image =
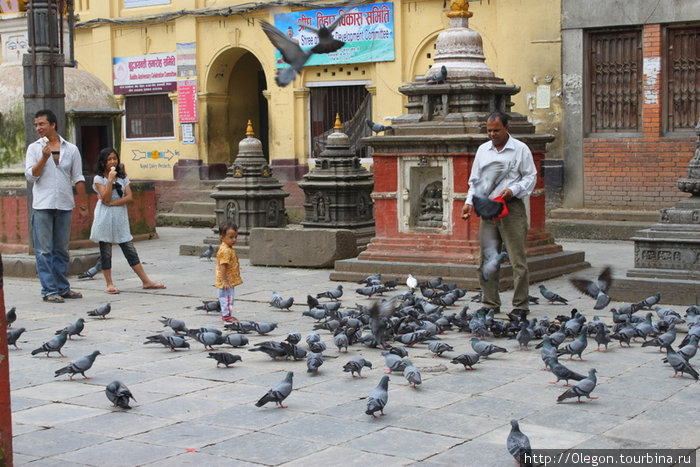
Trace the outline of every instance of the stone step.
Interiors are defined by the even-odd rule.
[[[214,215],[216,204],[213,199],[210,201],[181,201],[174,204],[172,213],[179,214],[210,215]]]
[[[156,226],[170,226],[193,227],[208,227],[206,228],[214,227],[216,223],[216,218],[213,212],[209,215],[203,214],[177,213],[158,213],[156,217]]]
[[[586,239],[597,240],[629,240],[635,235],[638,230],[646,229],[652,226],[657,221],[642,222],[603,220],[562,219],[548,219],[546,222],[546,229],[556,238]]]
[[[548,214],[548,219],[583,220],[588,221],[592,220],[626,222],[639,222],[652,224],[658,222],[659,218],[659,210],[615,210],[593,209],[582,209],[558,208],[553,210]]]

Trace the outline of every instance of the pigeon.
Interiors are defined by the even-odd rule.
[[[619,341],[621,347],[623,347],[623,342],[627,344],[628,347],[631,347],[630,341],[636,336],[636,330],[631,324],[627,324],[627,325],[611,335],[610,337]]]
[[[534,336],[534,330],[530,328],[527,321],[521,321],[519,330],[516,336],[516,340],[518,341],[519,345],[518,350],[522,350],[523,345],[525,348],[525,350],[529,350],[527,345]]]
[[[470,354],[464,353],[457,356],[452,359],[451,363],[456,364],[462,364],[465,370],[474,370],[473,365],[479,362],[479,358],[480,358],[478,354]]]
[[[355,292],[360,295],[372,298],[372,295],[379,294],[381,295],[384,292],[388,291],[388,289],[382,285],[378,285],[374,286],[367,286],[355,289]]]
[[[410,361],[406,361],[408,365],[404,368],[403,373],[404,378],[408,381],[410,385],[414,388],[418,385],[422,384],[422,379],[419,371]]]
[[[187,334],[189,331],[184,321],[177,319],[173,318],[169,318],[162,316],[163,319],[159,320],[163,325],[163,327],[170,327],[176,334],[181,332]]]
[[[556,302],[562,303],[566,305],[568,304],[568,300],[553,292],[547,289],[544,285],[540,285],[539,288],[541,294],[550,304],[554,304]]]
[[[297,74],[301,72],[304,66],[314,52],[311,50],[304,50],[295,42],[282,32],[264,20],[259,20],[263,31],[275,48],[279,50],[284,61],[291,66],[278,69],[275,81],[279,87],[285,87],[294,80]]]
[[[280,344],[286,353],[286,358],[292,358],[295,360],[299,360],[305,358],[307,355],[307,351],[295,344],[285,341],[281,341]]]
[[[607,294],[612,281],[612,271],[610,266],[606,266],[598,277],[597,282],[582,278],[574,278],[570,279],[571,283],[580,291],[597,300],[593,308],[596,310],[604,309],[610,303],[611,299]]]
[[[665,346],[670,345],[675,341],[676,335],[675,324],[670,324],[668,331],[660,335],[655,338],[645,342],[641,345],[642,347],[653,346],[659,346],[660,352]]]
[[[689,374],[693,378],[697,381],[699,378],[698,372],[691,366],[685,358],[673,350],[672,346],[669,344],[665,345],[667,353],[666,360],[674,369],[674,373],[673,378],[677,377],[679,372],[681,373],[681,377],[685,373]]]
[[[291,311],[290,307],[293,305],[294,301],[294,297],[290,297],[286,299],[282,299],[273,303],[271,301],[270,305],[281,310]]]
[[[259,351],[265,353],[275,360],[287,356],[287,353],[283,346],[279,342],[269,341],[265,341],[254,344],[255,348],[249,349],[247,350],[253,352]]]
[[[316,295],[316,298],[328,298],[332,300],[338,300],[343,294],[343,286],[339,284],[336,288],[331,290],[320,293]]]
[[[314,309],[302,312],[303,317],[304,316],[308,316],[319,321],[324,319],[327,318],[328,312],[324,309],[320,308],[322,309]],[[338,303],[340,302],[335,302]]]
[[[335,39],[332,34],[346,14],[350,12],[355,5],[351,3],[345,7],[346,9],[341,13],[337,17],[329,26],[322,25],[321,27],[315,28],[307,24],[301,23],[298,24],[299,27],[309,30],[316,34],[318,38],[318,44],[313,47],[310,51],[316,54],[328,54],[336,51],[344,46],[345,42]]]
[[[490,355],[497,352],[502,352],[506,353],[508,351],[506,349],[484,341],[479,340],[477,337],[471,337],[471,343],[472,349],[481,357],[487,358]]]
[[[106,315],[110,313],[111,311],[111,303],[108,303],[104,305],[95,309],[88,311],[86,315],[94,317],[99,317],[105,319],[106,319]]]
[[[438,341],[434,341],[429,343],[428,347],[431,352],[436,356],[442,356],[442,353],[446,352],[450,352],[454,351],[453,347],[443,342]]]
[[[213,345],[220,345],[224,343],[224,339],[222,335],[214,332],[200,332],[197,330],[190,330],[188,335],[199,342],[204,345],[204,350],[214,350]]]
[[[594,389],[596,385],[596,369],[590,369],[587,377],[577,383],[557,398],[557,403],[569,398],[577,397],[577,402],[581,402],[581,397],[585,396],[589,399],[597,399],[597,397],[591,397],[590,394]]]
[[[487,282],[491,274],[500,269],[500,265],[504,260],[508,259],[508,255],[507,251],[498,252],[498,250],[490,247],[486,247],[483,249],[484,261],[481,267],[482,278]]]
[[[316,341],[308,343],[309,350],[312,352],[317,353],[321,353],[327,349],[326,345],[324,342],[320,341]]]
[[[391,279],[384,282],[384,287],[390,289],[394,289],[398,286],[399,278],[397,277],[393,278],[395,279]]]
[[[230,334],[223,336],[223,343],[230,345],[233,347],[241,347],[247,345],[249,342],[248,338],[244,334],[240,334],[236,333],[237,334]]]
[[[475,213],[484,220],[489,220],[500,217],[506,208],[505,202],[496,200],[489,199],[489,195],[493,190],[503,179],[507,172],[503,163],[499,161],[495,161],[489,163],[482,167],[478,176],[474,183],[474,194],[472,200]]]
[[[388,383],[390,379],[386,374],[381,379],[377,387],[372,390],[367,401],[367,408],[365,412],[367,415],[371,415],[376,418],[375,412],[379,411],[381,416],[385,415],[383,411],[388,401]]]
[[[393,315],[397,308],[397,301],[394,299],[386,301],[379,301],[375,300],[370,307],[368,314],[369,314],[369,324],[370,330],[376,341],[378,346],[382,348],[386,348],[386,341],[389,328],[390,328],[389,319]]]
[[[219,301],[220,300],[213,300],[209,301],[202,301],[202,305],[200,306],[195,307],[196,310],[203,310],[207,313],[212,312],[220,312],[221,310],[221,305]]]
[[[277,327],[277,323],[273,322],[255,322],[254,325],[254,330],[260,335],[265,335],[271,332]]]
[[[388,352],[392,354],[396,355],[402,358],[404,358],[408,356],[408,350],[404,347],[394,346],[392,346],[388,348]]]
[[[386,372],[399,371],[403,371],[407,364],[405,360],[401,357],[395,354],[388,351],[382,351],[381,355],[385,357],[385,361],[387,368]]]
[[[283,300],[282,296],[275,291],[272,291],[271,296],[270,305],[274,305],[274,304],[279,302]]]
[[[684,346],[679,348],[680,349],[676,352],[680,355],[687,361],[691,360],[695,356],[697,352],[698,342],[699,340],[697,336],[691,336],[688,343]]]
[[[549,335],[549,341],[554,348],[558,347],[566,338],[566,334],[562,331],[560,330]],[[540,343],[536,345],[536,348],[541,348],[543,344],[544,343]]]
[[[93,267],[91,267],[82,273],[78,275],[78,279],[93,279],[96,274],[101,270],[101,262],[99,258],[97,262]]]
[[[292,344],[297,344],[300,342],[301,338],[301,334],[298,332],[293,332],[288,334],[287,338],[284,340]]]
[[[366,119],[366,123],[369,128],[376,134],[380,132],[385,132],[388,130],[393,130],[393,126],[386,126],[382,124],[373,122],[369,119]]]
[[[129,405],[129,400],[132,399],[136,401],[129,389],[122,382],[115,380],[110,383],[106,386],[105,393],[107,397],[114,405],[124,409],[132,409]]]
[[[206,259],[211,262],[211,259],[214,254],[214,248],[213,244],[209,244],[207,249],[201,254],[199,258],[202,259]]]
[[[320,367],[324,362],[322,353],[311,352],[307,357],[307,373],[317,373]]]
[[[408,274],[408,276],[406,280],[406,284],[410,291],[413,292],[416,288],[418,284],[418,282],[416,278],[410,274]]]
[[[532,466],[532,451],[529,439],[527,436],[520,431],[518,421],[514,419],[511,422],[511,430],[507,438],[507,448],[509,452],[520,465],[525,466]]]
[[[7,342],[8,346],[10,345],[14,345],[17,350],[21,350],[22,349],[18,347],[16,343],[22,333],[26,331],[25,327],[21,327],[16,329],[7,331]]]
[[[564,379],[566,382],[565,386],[569,386],[569,380],[572,379],[579,381],[583,380],[586,377],[569,369],[557,361],[556,360],[549,362],[549,367],[552,372],[558,379],[554,382],[549,383],[552,384],[557,384],[560,380]]]
[[[447,77],[447,68],[443,65],[438,72],[433,74],[426,79],[426,82],[430,84],[445,84]]]
[[[311,295],[307,295],[307,304],[309,308],[309,310],[312,310],[319,306],[319,301]]]
[[[569,360],[572,360],[574,355],[578,355],[580,360],[583,361],[581,354],[586,348],[588,343],[587,340],[587,327],[583,326],[580,331],[578,337],[574,341],[567,345],[561,348],[557,349],[557,355],[559,356],[569,354],[570,356]]]
[[[661,297],[661,293],[657,292],[656,294],[646,298],[646,299],[640,301],[633,304],[632,307],[635,311],[642,309],[652,309],[652,307],[660,302]]]
[[[48,358],[50,352],[58,352],[62,357],[66,357],[61,353],[61,349],[67,340],[67,332],[61,330],[61,333],[48,341],[38,348],[33,350],[30,355],[35,355],[45,351]]]
[[[229,366],[237,361],[242,361],[242,358],[238,355],[233,354],[226,352],[209,352],[207,358],[211,358],[217,361],[216,365],[218,368],[220,364],[224,364],[227,369]]]
[[[168,335],[166,334],[158,334],[160,335],[147,336],[147,341],[143,344],[159,343],[165,347],[169,347],[173,351],[179,348],[185,348],[189,349],[190,347],[189,343],[181,336],[173,334]]]
[[[556,348],[551,344],[550,340],[550,336],[544,335],[541,347],[540,354],[541,358],[545,365],[545,367],[549,367],[551,362],[556,362],[558,358]]]
[[[74,374],[80,373],[85,379],[89,379],[84,373],[91,368],[97,356],[101,355],[100,351],[95,350],[90,354],[79,359],[71,363],[70,364],[55,371],[55,377],[65,374],[70,374],[70,378],[72,381]]]
[[[11,329],[12,324],[16,321],[17,317],[16,312],[16,308],[17,307],[13,306],[6,313],[6,326]]]
[[[354,357],[347,362],[343,367],[343,372],[350,372],[354,379],[356,373],[359,378],[365,378],[361,376],[361,372],[364,367],[368,367],[372,370],[372,363],[368,361],[361,357]]]
[[[338,348],[338,352],[341,352],[344,347],[346,353],[348,350],[349,341],[348,336],[344,333],[342,332],[334,336],[334,343],[337,348]]]
[[[277,384],[272,388],[255,404],[257,407],[261,407],[269,402],[274,402],[280,408],[288,408],[281,403],[291,394],[293,387],[293,372],[290,371],[286,373],[285,379]]]
[[[608,333],[604,324],[601,321],[600,324],[596,325],[596,331],[595,338],[597,345],[596,351],[600,351],[600,345],[604,345],[606,349],[602,352],[607,352],[608,348],[608,344],[611,342],[611,338]]]
[[[76,322],[67,326],[61,330],[57,330],[54,335],[59,335],[64,330],[67,334],[69,340],[72,335],[77,335],[81,337],[85,337],[79,333],[83,332],[85,320],[82,318],[78,318]]]

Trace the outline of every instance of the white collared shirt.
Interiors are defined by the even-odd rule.
[[[490,200],[496,197],[504,190],[510,188],[514,197],[523,198],[530,195],[534,189],[537,179],[537,173],[531,151],[527,145],[509,135],[507,142],[499,152],[490,140],[480,145],[477,150],[469,179],[469,188],[465,204],[473,204],[474,186],[476,182],[480,177],[481,168],[495,161],[500,161],[508,168],[505,177],[489,195]]]
[[[33,196],[32,209],[49,209],[72,210],[75,205],[73,191],[73,184],[85,180],[82,171],[82,161],[78,148],[65,140],[59,134],[60,142],[60,153],[58,167],[51,156],[47,161],[40,175],[35,177],[32,173],[32,168],[42,157],[42,150],[45,144],[40,138],[28,146],[26,154],[26,161],[25,176],[28,181],[33,183],[32,192]]]

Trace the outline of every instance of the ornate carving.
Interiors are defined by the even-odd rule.
[[[225,210],[225,216],[226,220],[231,221],[239,225],[239,221],[238,216],[239,211],[238,202],[231,200],[226,203]]]
[[[313,197],[314,215],[314,220],[324,222],[330,221],[330,197],[324,196],[322,192],[316,192]]]
[[[418,162],[417,166],[420,167],[429,167],[430,165],[430,161],[428,157],[426,156],[420,156]]]
[[[428,184],[421,194],[420,199],[420,213],[416,221],[416,225],[420,227],[442,227],[443,215],[443,210],[442,181],[437,181]]]
[[[673,207],[675,208],[665,208],[660,210],[660,222],[664,224],[700,224],[700,209],[682,209]]]
[[[267,202],[266,216],[267,224],[274,227],[278,226],[279,204],[278,200],[273,199]]]

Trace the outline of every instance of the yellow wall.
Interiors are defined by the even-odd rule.
[[[428,69],[435,54],[434,45],[438,33],[449,26],[442,0],[394,2],[395,61],[343,66],[308,67],[289,87],[279,88],[274,84],[275,64],[274,50],[257,23],[257,18],[273,22],[274,11],[263,9],[232,16],[184,16],[165,24],[143,25],[102,25],[98,27],[78,29],[76,36],[76,56],[80,67],[96,75],[112,87],[112,57],[174,51],[177,42],[197,42],[197,61],[200,123],[195,128],[197,145],[184,145],[179,142],[180,130],[177,125],[174,140],[126,141],[122,143],[122,155],[131,151],[172,151],[180,155],[156,168],[135,164],[127,168],[132,178],[172,179],[172,166],[178,158],[199,159],[205,162],[232,162],[245,129],[244,122],[252,118],[256,132],[259,128],[254,75],[245,71],[263,68],[268,84],[270,159],[294,159],[303,164],[308,158],[308,88],[302,87],[305,81],[361,80],[371,82],[368,88],[373,96],[373,120],[386,123],[388,118],[402,114],[405,100],[397,89]],[[558,135],[561,121],[560,20],[560,0],[486,0],[470,2],[470,27],[481,33],[487,65],[507,83],[521,86],[522,92],[514,97],[514,111],[527,115],[537,126],[538,132]],[[82,22],[98,18],[130,19],[170,12],[237,5],[244,2],[220,0],[172,0],[170,5],[144,8],[123,9],[121,0],[79,2],[90,9],[78,11]],[[537,109],[535,98],[537,85],[551,85],[550,109]],[[556,141],[550,147],[550,157],[563,157]],[[176,110],[177,98],[173,94],[172,98]]]

